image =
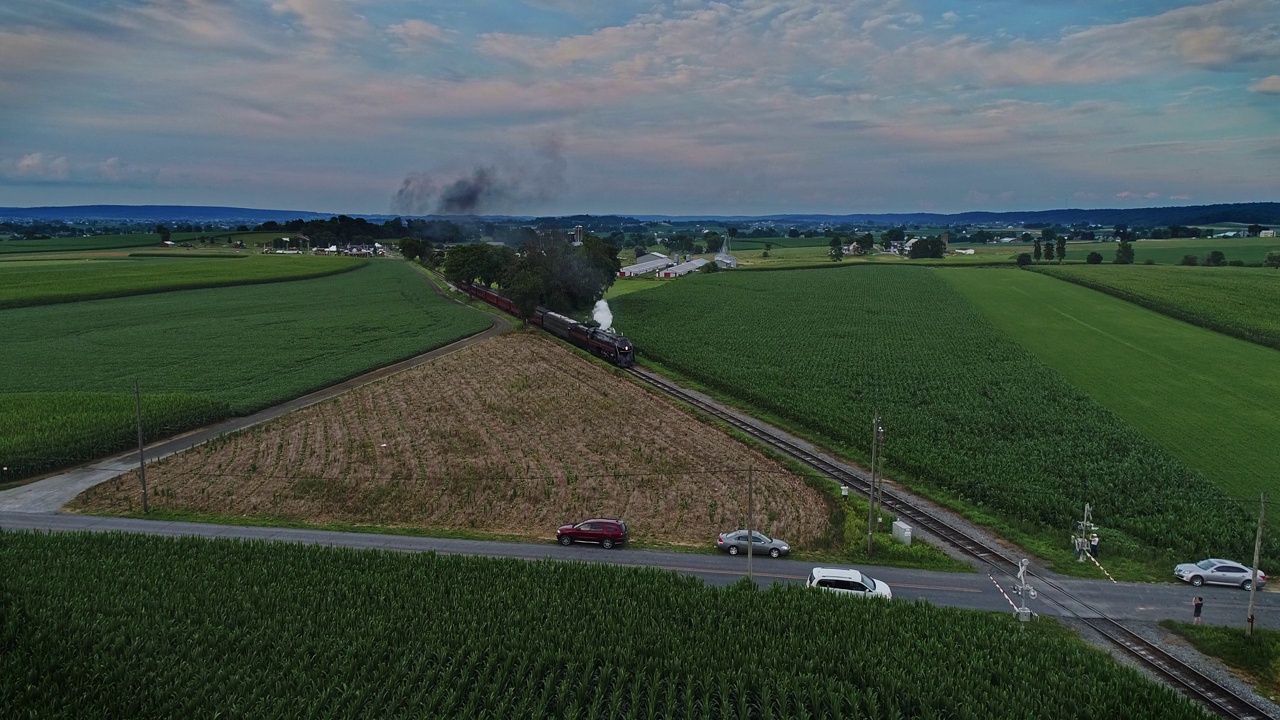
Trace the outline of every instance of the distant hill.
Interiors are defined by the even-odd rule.
[[[151,205],[141,206],[115,205],[86,205],[81,206],[17,208],[13,207],[0,207],[0,219],[75,220],[124,220],[147,221],[179,220],[208,222],[213,221],[264,222],[272,220],[280,222],[299,218],[303,219],[328,218],[334,214],[300,211],[204,206]]]
[[[578,215],[534,219],[535,224],[551,221],[595,226],[650,221],[689,222],[693,221],[796,224],[961,225],[984,224],[1014,226],[1088,223],[1106,226],[1121,224],[1143,227],[1162,227],[1172,225],[1203,225],[1232,222],[1246,224],[1280,225],[1280,203],[1268,202],[1150,208],[1110,209],[1063,209],[1038,211],[939,213],[784,214],[758,216],[693,215],[681,216],[662,215],[602,216]],[[182,221],[284,222],[295,219],[326,219],[339,213],[224,207],[165,205],[138,206],[116,205],[89,205],[83,206],[23,208],[0,207],[0,219]],[[502,222],[524,222],[532,219],[526,216],[424,216],[430,218]],[[347,213],[351,216],[378,222],[395,216],[391,215]]]

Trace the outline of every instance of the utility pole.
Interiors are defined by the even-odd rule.
[[[136,412],[137,430],[139,454],[139,469],[141,482],[142,496],[142,504],[144,513],[149,513],[148,497],[145,474],[144,446],[140,398],[140,389],[138,379],[135,377],[135,396]]]
[[[875,522],[876,488],[876,469],[879,443],[884,438],[877,405],[873,421],[873,436],[871,462],[871,476],[868,494],[868,503],[869,507],[868,522],[867,554],[869,558],[873,553],[873,534]]]
[[[753,516],[753,468],[749,464],[748,471],[748,504],[747,535],[748,544],[747,551],[747,568],[749,581],[753,582],[752,564],[754,539]]]
[[[1262,493],[1260,497],[1260,506],[1251,577],[1247,621],[1247,636],[1252,638],[1254,623],[1255,594],[1257,587],[1258,569],[1265,513],[1266,493]]]

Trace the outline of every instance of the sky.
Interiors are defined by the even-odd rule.
[[[734,2],[579,0],[0,0],[0,206],[100,204],[189,204],[355,213],[626,214],[728,214],[910,212],[1156,206],[1280,200],[1280,2],[1273,0],[1164,1],[1144,0],[745,0]]]

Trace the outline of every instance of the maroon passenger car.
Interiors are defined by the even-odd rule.
[[[560,526],[557,531],[557,541],[564,546],[568,546],[575,542],[586,542],[600,544],[602,548],[609,549],[626,542],[629,536],[626,524],[620,520],[597,518],[588,520],[575,524],[568,524]]]

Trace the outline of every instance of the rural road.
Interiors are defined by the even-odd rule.
[[[577,561],[665,569],[700,578],[712,585],[730,585],[746,575],[746,557],[624,549],[606,551],[594,546],[563,547],[552,543],[534,544],[295,529],[235,526],[52,513],[0,512],[0,528],[5,530],[127,532],[167,536],[250,539],[357,548],[540,560]],[[1059,578],[1059,582],[1082,599],[1115,619],[1151,622],[1167,618],[1190,620],[1192,595],[1205,597],[1204,618],[1206,623],[1243,626],[1249,594],[1237,589],[1207,586],[1197,589],[1181,584],[1117,583]],[[1011,613],[1011,606],[988,575],[867,567],[868,574],[889,584],[898,600],[922,600],[936,605]],[[814,563],[783,559],[757,558],[753,565],[755,580],[759,584],[804,582]],[[1257,593],[1257,623],[1259,627],[1280,628],[1280,593]],[[1058,608],[1040,599],[1027,602],[1029,607],[1039,614],[1062,615]],[[1010,584],[1006,578],[999,578],[1006,591]]]

